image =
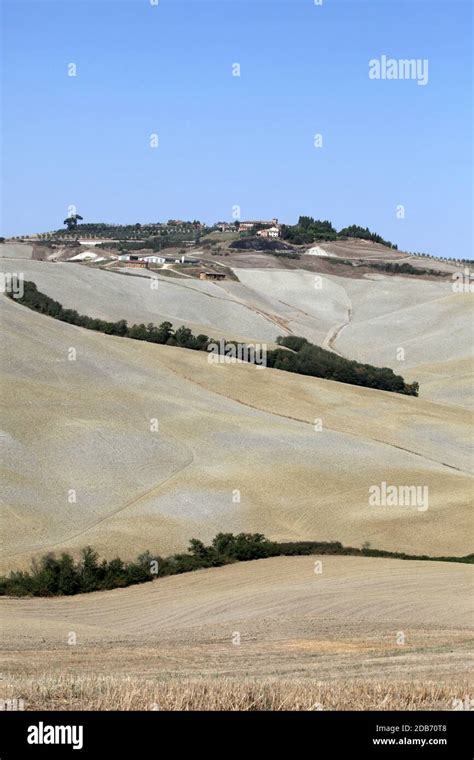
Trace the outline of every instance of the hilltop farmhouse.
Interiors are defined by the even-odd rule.
[[[275,227],[279,229],[278,220],[277,218],[274,218],[270,220],[249,220],[240,222],[239,229],[241,231],[247,231],[251,229],[256,226]]]
[[[257,231],[257,236],[264,238],[276,238],[280,237],[280,226],[272,226]]]

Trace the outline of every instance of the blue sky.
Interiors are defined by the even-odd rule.
[[[391,0],[324,0],[320,7],[311,0],[160,0],[156,7],[147,0],[95,2],[6,0],[3,4],[3,235],[17,235],[58,228],[72,203],[87,221],[130,223],[194,217],[208,222],[231,218],[233,206],[240,206],[242,219],[274,217],[293,224],[301,213],[332,221],[338,228],[354,223],[367,226],[407,250],[454,256],[472,255],[472,29],[470,0]],[[429,59],[429,81],[425,87],[412,80],[369,80],[369,60],[381,57]],[[323,148],[315,148],[312,140],[317,133],[323,136]],[[150,134],[158,134],[159,148],[150,148]],[[69,63],[76,63],[77,76],[67,76]],[[396,218],[397,205],[404,205],[405,219]],[[234,63],[240,64],[240,77],[231,76]]]

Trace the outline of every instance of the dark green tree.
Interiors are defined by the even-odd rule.
[[[77,214],[73,214],[65,219],[63,223],[63,224],[67,225],[68,230],[72,230],[76,228],[78,220],[83,220],[83,217]]]
[[[59,560],[59,568],[58,593],[64,595],[72,595],[78,592],[81,584],[79,574],[75,566],[73,558],[68,553],[62,553]]]
[[[83,549],[81,553],[80,574],[81,591],[87,592],[99,589],[99,569],[97,552],[89,546]]]

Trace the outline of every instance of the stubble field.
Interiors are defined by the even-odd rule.
[[[21,266],[45,293],[89,316],[141,322],[169,320],[215,336],[271,342],[280,334],[299,334],[351,358],[389,366],[421,385],[420,399],[242,364],[209,364],[206,354],[102,335],[41,316],[2,296],[2,472],[4,483],[1,572],[24,568],[47,551],[78,553],[88,543],[104,557],[130,559],[147,549],[164,555],[185,549],[192,536],[208,541],[219,531],[258,531],[275,540],[338,540],[345,544],[421,554],[462,556],[472,551],[472,408],[471,296],[453,293],[448,283],[379,276],[356,278],[323,275],[322,288],[315,289],[313,272],[237,268],[240,282],[163,281],[153,293],[147,277],[130,277],[71,264],[21,260]],[[468,695],[472,568],[464,564],[347,557],[300,557],[263,560],[162,579],[127,589],[56,599],[2,599],[1,606],[4,648],[1,699],[24,698],[27,709],[448,709]],[[370,506],[369,488],[384,483],[428,488],[429,508]],[[14,259],[2,261],[2,272],[20,269],[17,246]],[[397,349],[404,348],[404,361],[396,359]]]

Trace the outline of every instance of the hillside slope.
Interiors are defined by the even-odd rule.
[[[154,282],[143,272],[130,276],[71,263],[31,261],[25,259],[20,264],[25,277],[33,280],[41,291],[61,302],[64,306],[93,317],[111,320],[126,319],[130,324],[169,321],[176,326],[185,324],[198,334],[272,344],[279,335],[301,335],[313,342],[350,358],[379,366],[388,366],[411,382],[419,380],[421,397],[460,406],[474,407],[473,314],[471,293],[454,293],[451,281],[413,279],[376,273],[352,278],[298,270],[241,268],[237,270],[240,282],[226,280],[218,284],[186,277],[174,279],[159,275]],[[16,271],[17,261],[0,258],[0,272]],[[457,366],[462,361],[462,372]]]
[[[90,542],[104,555],[134,556],[146,547],[166,554],[185,547],[191,535],[208,540],[219,530],[262,532],[275,539],[332,539],[359,546],[366,540],[378,548],[435,554],[464,554],[470,551],[472,476],[468,470],[469,416],[462,410],[407,397],[246,365],[212,365],[205,354],[107,336],[55,321],[2,297],[3,358],[1,373],[4,431],[5,528],[3,569],[27,563],[32,553],[52,548],[77,549]],[[397,485],[413,485],[429,489],[429,508],[368,506],[368,488],[383,481]],[[314,430],[314,419],[322,420],[322,432]]]
[[[31,674],[40,680],[45,669],[49,678],[42,693],[43,707],[55,692],[55,679],[65,672],[82,677],[115,677],[114,692],[123,677],[150,678],[163,687],[171,676],[187,680],[192,676],[220,678],[234,676],[299,678],[343,684],[352,691],[352,679],[359,679],[360,696],[375,678],[380,701],[390,681],[402,681],[415,694],[414,680],[458,681],[458,689],[465,678],[470,631],[473,569],[464,565],[347,557],[306,557],[261,560],[161,579],[138,587],[57,599],[1,600],[6,674]],[[76,633],[77,645],[72,647],[66,643],[71,631]],[[322,561],[322,573],[314,573],[316,561]],[[76,694],[87,695],[87,688],[76,688]],[[126,695],[127,681],[122,684]],[[350,709],[359,709],[356,702]]]

